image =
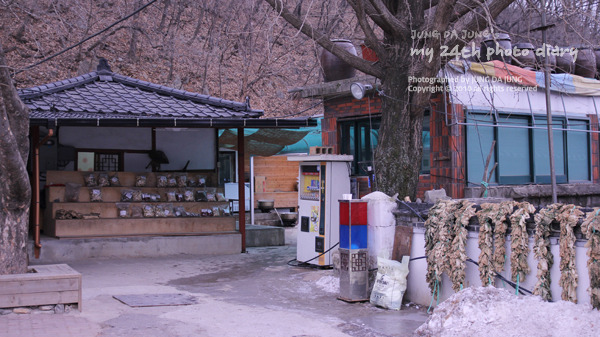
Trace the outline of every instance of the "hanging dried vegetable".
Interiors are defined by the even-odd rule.
[[[551,283],[551,279],[550,270],[554,262],[553,254],[551,253],[550,246],[551,223],[555,220],[557,214],[562,206],[562,204],[552,204],[540,210],[534,217],[536,226],[535,228],[534,241],[534,245],[533,249],[535,258],[538,260],[537,271],[537,282],[532,293],[539,296],[546,301],[552,301],[552,296],[550,287]]]
[[[584,214],[577,206],[571,205],[564,205],[557,214],[556,219],[560,224],[560,237],[559,241],[560,261],[560,266],[561,276],[558,284],[562,287],[561,299],[567,301],[577,303],[577,299],[576,290],[578,281],[578,277],[575,264],[575,237],[573,229],[577,224],[580,218]]]
[[[450,270],[449,277],[453,284],[452,285],[455,292],[461,290],[465,281],[465,271],[467,255],[466,254],[466,248],[468,232],[467,228],[469,221],[476,213],[475,204],[469,201],[465,200],[460,203],[461,207],[455,211],[455,219],[453,231],[454,235],[451,245],[452,252],[449,256],[450,260]]]
[[[451,224],[455,222],[454,212],[460,204],[452,200],[440,200],[428,211],[428,218],[425,224],[425,247],[427,263],[427,269],[426,280],[433,295],[436,296],[436,288],[439,292],[439,286],[443,272],[450,269],[447,263],[447,258],[452,238],[451,231]]]
[[[510,217],[511,225],[511,277],[513,282],[521,282],[525,281],[526,276],[530,271],[527,261],[529,251],[528,242],[528,234],[526,228],[526,220],[530,218],[530,214],[535,213],[535,207],[527,202],[522,202],[517,204],[518,208]]]
[[[593,212],[589,212],[586,217],[581,226],[583,232],[588,240],[585,246],[587,249],[588,260],[587,265],[589,274],[590,286],[588,290],[590,297],[591,304],[595,309],[600,309],[600,214],[600,208],[595,208]]]
[[[496,273],[501,273],[504,269],[506,257],[506,235],[508,227],[506,222],[508,217],[513,211],[515,203],[514,201],[507,201],[499,203],[498,210],[492,220],[494,227],[494,243],[495,247],[493,261],[494,269]]]
[[[494,216],[499,210],[500,204],[488,203],[481,204],[481,210],[477,212],[478,221],[480,225],[480,228],[478,240],[479,247],[481,252],[479,256],[479,266],[480,278],[483,286],[493,285],[493,281],[495,275],[492,262],[493,256],[493,235],[492,220]]]

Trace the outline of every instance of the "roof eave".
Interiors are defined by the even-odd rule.
[[[170,127],[193,128],[295,128],[313,126],[317,126],[317,119],[309,118],[285,119],[272,118],[260,119],[227,119],[223,118],[207,119],[188,119],[166,118],[99,118],[95,119],[71,118],[30,118],[30,126],[42,126],[52,128],[59,126],[102,127]]]

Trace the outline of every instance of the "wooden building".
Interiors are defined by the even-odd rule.
[[[31,169],[34,198],[32,202],[32,221],[37,251],[39,254],[41,230],[52,236],[76,238],[152,235],[218,235],[232,232],[240,236],[240,250],[245,251],[245,232],[244,209],[240,210],[239,225],[237,229],[234,218],[227,215],[227,202],[220,197],[223,188],[219,186],[219,156],[217,136],[220,128],[236,129],[243,135],[243,128],[293,128],[316,125],[316,121],[305,118],[287,119],[261,118],[264,112],[250,108],[250,102],[236,102],[167,87],[113,73],[105,60],[101,59],[96,71],[70,79],[19,90],[20,97],[30,110],[32,148]],[[244,156],[244,136],[238,138],[238,148],[235,153],[242,164]],[[131,210],[147,207],[154,210],[137,218]],[[238,183],[240,202],[246,198],[243,185]],[[244,165],[239,165],[236,169],[239,177],[245,178]],[[41,222],[40,208],[43,202],[47,214]],[[141,199],[131,199],[128,193],[133,191],[136,197],[142,195]],[[91,172],[95,182],[88,181]],[[107,183],[98,180],[109,178]]]

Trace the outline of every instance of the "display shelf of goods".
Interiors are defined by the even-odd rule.
[[[235,218],[231,216],[229,203],[224,197],[221,189],[206,186],[206,175],[197,174],[157,172],[153,173],[114,172],[102,173],[50,171],[47,178],[46,195],[48,202],[45,213],[44,234],[61,238],[146,235],[200,235],[236,232]]]

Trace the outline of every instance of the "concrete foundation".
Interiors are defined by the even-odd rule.
[[[150,236],[128,237],[92,238],[84,239],[59,239],[48,237],[42,237],[41,242],[42,246],[39,259],[34,258],[33,240],[28,243],[29,259],[31,264],[62,263],[92,258],[139,257],[153,257],[183,254],[210,255],[237,254],[241,252],[241,234],[236,233],[218,235],[196,236]]]

